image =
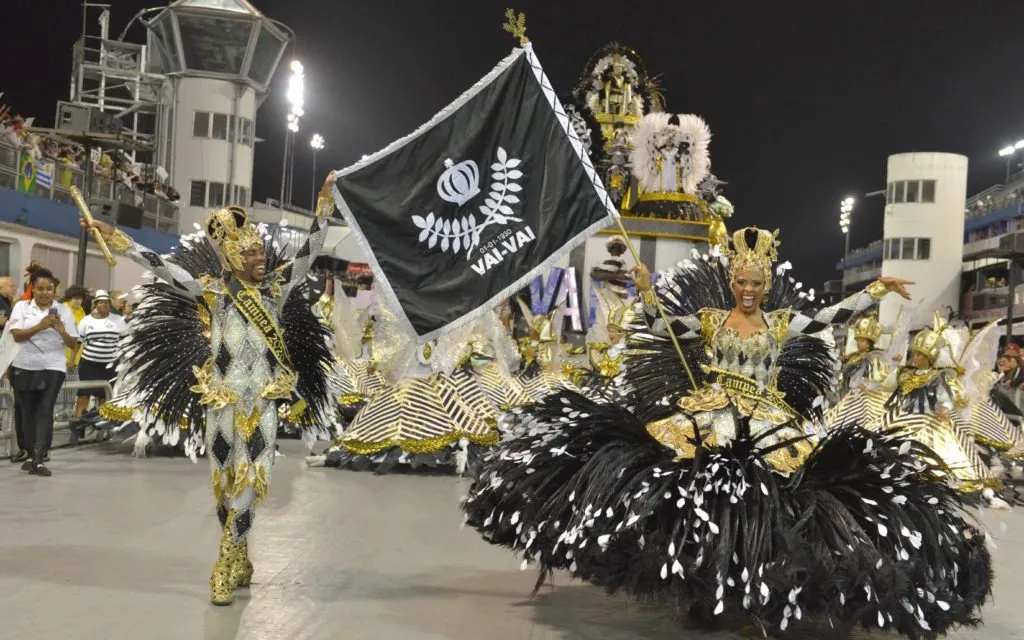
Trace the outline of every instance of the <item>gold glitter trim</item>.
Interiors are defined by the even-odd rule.
[[[706,211],[707,205],[703,199],[697,196],[682,192],[641,192],[637,198],[637,202],[655,202],[662,201],[681,202],[697,204],[702,210]]]
[[[406,452],[420,454],[436,452],[464,438],[475,444],[491,447],[497,445],[500,439],[499,433],[495,429],[483,435],[471,434],[463,432],[449,432],[443,435],[425,439],[390,439],[386,441],[366,442],[362,441],[341,439],[338,444],[349,451],[358,455],[371,455],[390,448],[397,447]]]
[[[250,415],[246,416],[243,412],[236,410],[234,418],[234,427],[236,432],[242,435],[248,444],[259,425],[261,417],[261,413],[258,408],[254,407]]]
[[[297,375],[289,369],[282,367],[273,381],[267,384],[261,392],[261,396],[266,399],[273,400],[287,400],[291,398],[297,382]]]
[[[332,216],[335,208],[335,203],[332,197],[328,196],[319,196],[317,203],[316,214],[317,218],[322,219],[327,218]]]
[[[269,486],[266,467],[261,464],[243,461],[232,467],[231,466],[221,469],[213,469],[211,473],[211,482],[215,498],[219,504],[226,500],[237,500],[250,487],[254,489],[255,501],[257,505],[265,501],[269,494]]]
[[[902,395],[906,395],[918,389],[925,387],[937,377],[941,372],[939,369],[931,369],[923,372],[907,367],[902,367],[898,375],[898,382],[900,389]]]
[[[119,229],[115,229],[110,238],[106,240],[107,245],[110,250],[122,254],[127,253],[134,245],[134,241],[125,233]]]
[[[111,421],[120,422],[125,422],[131,420],[134,414],[134,409],[118,405],[114,403],[109,402],[102,405],[99,409],[99,415],[103,418]]]
[[[863,291],[877,301],[882,300],[889,292],[888,287],[880,281],[875,281],[866,287]]]
[[[196,378],[197,384],[189,388],[191,391],[200,395],[200,403],[215,409],[222,409],[230,404],[235,404],[238,400],[238,395],[226,385],[216,382],[213,376],[213,358],[209,358],[201,367],[193,367],[193,372]]]
[[[337,400],[340,405],[345,406],[351,406],[368,399],[366,395],[358,393],[351,393],[338,396]]]

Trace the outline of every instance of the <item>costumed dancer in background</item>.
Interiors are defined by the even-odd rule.
[[[1024,367],[1022,367],[1022,355],[1019,345],[1012,343],[1003,350],[996,363],[996,379],[993,391],[993,399],[1012,421],[1019,426],[1024,420],[1024,416],[1018,406],[1018,398],[1022,397],[1020,392],[1024,387]]]
[[[471,376],[480,385],[495,411],[504,412],[533,403],[533,399],[514,372],[518,371],[520,354],[516,343],[501,318],[500,308],[469,325],[468,329],[463,330],[466,346],[458,369]]]
[[[362,407],[385,387],[386,381],[379,367],[381,352],[380,345],[374,336],[377,330],[374,309],[372,305],[360,310],[355,306],[341,287],[336,287],[331,324],[337,361],[334,378],[339,383],[333,395],[337,401],[339,419],[346,427]]]
[[[879,424],[886,411],[885,405],[891,393],[885,386],[886,381],[902,360],[906,352],[909,336],[907,332],[912,314],[901,308],[895,329],[886,332],[879,322],[875,311],[859,319],[848,331],[837,393],[838,400],[826,412],[826,424],[833,425],[855,423],[865,427]],[[890,336],[886,348],[880,348],[881,340],[886,333]]]
[[[973,335],[969,329],[952,327],[935,313],[933,327],[917,332],[911,343],[908,365],[893,371],[882,386],[892,392],[881,421],[882,428],[910,429],[911,437],[923,443],[940,456],[948,469],[951,482],[966,494],[979,494],[992,506],[1004,508],[1008,505],[994,495],[1003,486],[981,454],[991,463],[999,453],[1014,450],[1021,442],[1019,429],[1011,423],[990,397],[995,375],[991,372],[998,342],[993,323]]]
[[[906,296],[906,281],[885,277],[836,305],[807,316],[783,303],[800,299],[772,274],[776,240],[771,233],[751,228],[737,231],[728,265],[716,258],[689,263],[660,280],[658,296],[675,318],[650,320],[654,332],[633,334],[624,374],[638,392],[636,405],[601,404],[565,391],[522,413],[530,429],[503,443],[490,455],[464,504],[467,521],[491,543],[512,548],[540,566],[539,587],[548,573],[559,568],[608,590],[689,609],[690,616],[710,626],[727,610],[743,611],[766,634],[784,631],[812,618],[827,620],[842,638],[858,625],[895,630],[911,638],[933,638],[958,624],[977,624],[977,610],[991,591],[991,560],[982,534],[962,511],[960,496],[940,478],[940,462],[927,449],[894,433],[872,433],[851,425],[814,443],[823,394],[833,390],[836,363],[827,345],[816,334],[867,309],[892,290]],[[646,269],[640,268],[634,278],[649,315],[657,303]],[[665,334],[669,329],[680,337],[696,386],[692,386]]]
[[[589,368],[575,376],[574,383],[585,395],[601,400],[620,391],[618,378],[622,372],[626,346],[626,327],[633,323],[633,306],[619,298],[614,292],[606,293],[604,288],[595,288],[597,307],[595,322],[588,331],[586,342]]]
[[[334,206],[329,190],[334,178],[333,173],[324,184],[310,234],[293,261],[268,273],[264,240],[240,207],[217,210],[206,220],[205,233],[215,246],[224,267],[221,276],[196,279],[185,270],[132,241],[126,234],[100,222],[81,223],[97,229],[110,247],[151,270],[161,282],[150,286],[133,316],[123,358],[138,369],[136,387],[142,406],[184,429],[185,451],[193,457],[209,446],[213,491],[222,528],[219,554],[210,579],[212,604],[229,605],[237,588],[249,585],[253,572],[246,541],[254,523],[256,507],[268,496],[278,428],[278,402],[288,402],[311,415],[303,424],[319,425],[327,404],[326,368],[331,360],[324,330],[312,313],[304,291],[312,261],[321,250]]]
[[[389,310],[381,305],[377,314],[383,372],[386,379],[393,382],[378,393],[363,406],[338,440],[327,450],[323,464],[351,470],[373,470],[380,475],[403,465],[414,470],[452,468],[460,475],[479,458],[478,447],[489,447],[498,443],[497,415],[482,388],[461,366],[470,355],[471,344],[466,332],[456,332],[418,346],[413,345]],[[318,459],[309,459],[310,464],[319,464]]]
[[[519,384],[535,402],[561,389],[573,388],[572,382],[567,378],[563,363],[562,330],[564,309],[560,305],[546,314],[533,314],[528,305],[520,298],[516,298],[525,324],[525,335],[521,335],[517,340],[520,357],[520,369],[516,377]]]

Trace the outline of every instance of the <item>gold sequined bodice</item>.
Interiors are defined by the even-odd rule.
[[[722,310],[703,310],[702,315],[702,331],[707,344],[707,350],[712,362],[712,367],[741,375],[766,385],[771,381],[780,349],[785,338],[788,327],[788,312],[773,312],[765,316],[766,328],[758,330],[748,337],[741,336],[738,331],[724,325],[729,312]]]

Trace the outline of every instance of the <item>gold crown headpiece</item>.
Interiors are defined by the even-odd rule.
[[[948,326],[948,323],[942,321],[937,312],[935,315],[933,328],[929,329],[923,329],[914,336],[911,346],[911,352],[916,352],[920,353],[928,358],[930,362],[934,363],[947,343],[942,334]]]
[[[207,235],[219,250],[223,264],[227,268],[234,271],[240,271],[244,269],[243,253],[255,247],[260,247],[264,246],[264,240],[254,225],[250,224],[245,210],[236,206],[230,206],[213,212],[207,218],[205,227]]]
[[[737,272],[743,270],[748,270],[761,273],[764,278],[766,291],[770,289],[772,278],[772,266],[777,259],[778,235],[778,230],[771,232],[753,227],[747,227],[733,232],[733,246],[730,251],[727,247],[724,252],[730,259],[730,275],[734,277]]]
[[[882,328],[878,321],[877,313],[873,313],[857,321],[854,327],[854,338],[868,340],[873,343],[877,342],[882,333]]]

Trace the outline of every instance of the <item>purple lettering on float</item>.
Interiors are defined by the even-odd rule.
[[[565,305],[564,315],[572,320],[572,330],[579,332],[583,331],[580,298],[576,275],[574,268],[567,268],[556,267],[551,270],[546,282],[541,276],[535,277],[530,284],[531,312],[538,315],[546,315],[559,305]]]
[[[564,269],[556,267],[550,271],[546,284],[543,280],[542,276],[536,276],[531,282],[530,286],[531,312],[536,315],[547,315],[557,302],[556,295],[559,291]]]
[[[566,270],[562,279],[562,285],[556,298],[559,304],[565,303],[565,315],[571,319],[573,332],[582,332],[583,328],[582,321],[582,316],[580,308],[580,296],[578,290],[575,268],[570,267]]]

